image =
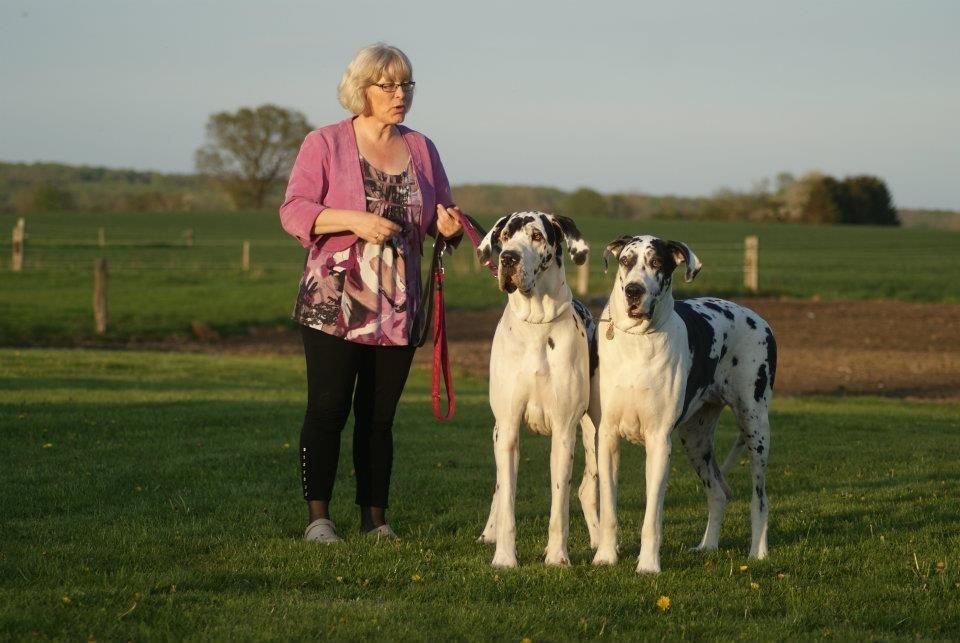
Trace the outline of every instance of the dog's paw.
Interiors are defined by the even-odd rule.
[[[718,548],[718,544],[706,544],[702,543],[696,546],[688,548],[688,552],[703,552],[716,551]]]
[[[592,561],[592,564],[597,566],[604,565],[616,565],[618,561],[618,555],[615,549],[606,549],[600,548],[596,553]]]
[[[642,556],[638,558],[638,563],[635,571],[638,574],[659,574],[661,570],[660,567],[659,560],[655,559],[651,560],[645,560]]]
[[[570,562],[569,557],[566,551],[562,549],[557,550],[552,552],[548,550],[545,554],[545,564],[549,566],[569,566]]]
[[[494,568],[514,568],[518,566],[518,564],[515,552],[506,552],[498,550],[495,554],[491,564]]]

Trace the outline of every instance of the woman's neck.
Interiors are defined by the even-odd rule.
[[[392,139],[399,135],[399,131],[394,125],[378,120],[372,116],[358,115],[354,120],[354,129],[357,136],[376,145],[381,145],[387,143]]]

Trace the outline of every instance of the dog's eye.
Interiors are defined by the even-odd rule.
[[[531,235],[532,240],[537,241],[539,241],[538,242],[543,240],[543,236],[540,232],[539,230],[533,230],[532,234]]]
[[[626,256],[621,256],[619,259],[619,264],[622,266],[627,267],[629,263],[630,259]]]
[[[659,270],[662,266],[662,262],[659,259],[655,258],[654,258],[649,261],[649,266],[655,270]]]

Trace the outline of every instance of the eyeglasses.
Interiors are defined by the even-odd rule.
[[[412,80],[407,82],[399,83],[390,82],[392,83],[375,83],[373,84],[386,93],[391,94],[395,93],[398,88],[402,88],[404,92],[412,92],[415,88],[416,83]]]

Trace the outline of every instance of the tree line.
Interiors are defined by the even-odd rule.
[[[0,211],[17,212],[44,211],[105,211],[263,209],[280,203],[287,175],[303,139],[313,127],[302,113],[274,105],[212,113],[206,125],[206,142],[195,152],[196,175],[143,172],[57,164],[0,164]],[[593,216],[629,219],[670,218],[897,225],[898,218],[889,189],[880,177],[863,175],[838,179],[819,172],[809,172],[797,178],[784,172],[772,180],[761,180],[749,191],[723,189],[707,197],[656,196],[633,193],[604,194],[587,187],[568,192],[554,188],[518,185],[472,184],[454,186],[457,203],[468,212],[488,214],[527,209],[547,210],[574,216]]]

